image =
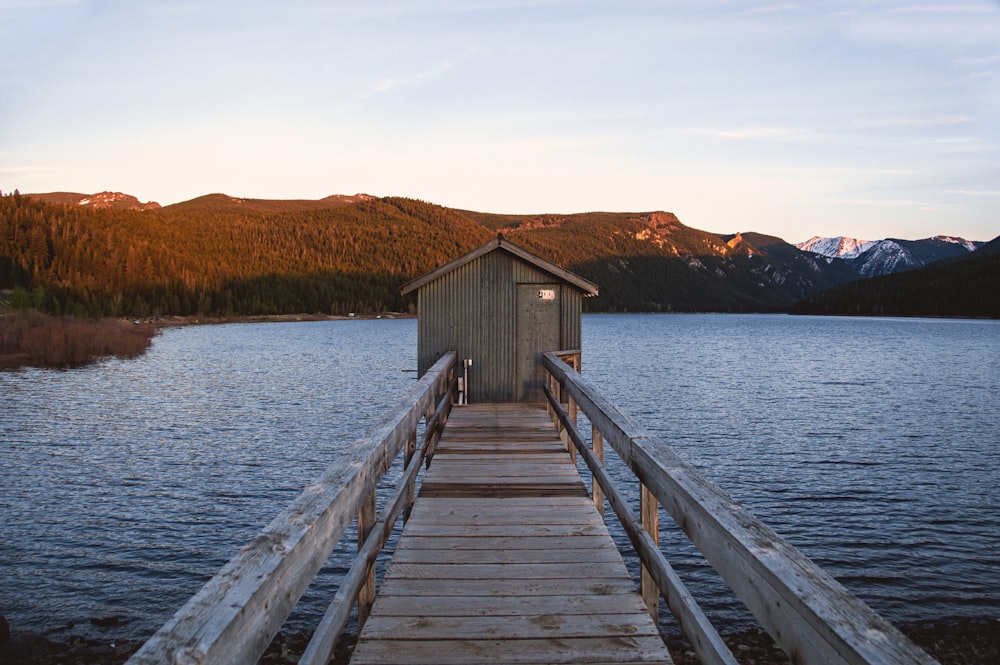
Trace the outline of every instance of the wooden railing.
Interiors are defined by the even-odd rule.
[[[929,665],[936,662],[880,616],[737,503],[692,466],[681,460],[669,445],[637,426],[560,357],[574,352],[544,354],[543,363],[550,376],[546,388],[549,407],[569,448],[579,453],[593,475],[593,497],[602,513],[605,497],[628,534],[642,564],[642,594],[654,618],[661,593],[702,663],[735,665],[736,660],[661,552],[658,543],[658,509],[661,505],[795,664],[844,664]],[[604,469],[603,442],[607,441],[640,482],[640,516],[636,516]],[[578,408],[592,424],[591,446],[587,445],[575,427]]]
[[[253,663],[259,659],[357,515],[359,552],[300,662],[327,664],[336,641],[357,601],[359,622],[363,624],[374,596],[374,563],[401,512],[406,514],[413,502],[416,477],[427,452],[432,452],[453,404],[455,353],[445,354],[368,434],[354,443],[327,471],[218,572],[127,662],[131,664],[172,663],[180,664]],[[376,490],[380,480],[402,452],[404,469],[393,496],[386,501],[380,515],[376,516]],[[418,424],[423,417],[425,424],[421,441],[417,441]]]

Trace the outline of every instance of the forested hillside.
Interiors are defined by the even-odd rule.
[[[155,210],[101,209],[50,203],[17,194],[0,197],[0,289],[15,289],[9,298],[14,307],[34,306],[49,312],[96,316],[233,315],[407,311],[415,303],[398,295],[400,285],[482,244],[498,232],[539,255],[600,285],[601,296],[584,301],[589,311],[784,311],[803,297],[858,277],[840,264],[830,265],[775,238],[751,234],[724,237],[684,226],[672,213],[588,213],[572,215],[508,216],[455,210],[411,199],[334,196],[317,201],[262,201],[215,194]]]
[[[857,278],[857,273],[841,262],[832,265],[779,239],[752,233],[723,236],[687,227],[672,213],[658,212],[650,213],[588,213],[571,215],[513,216],[466,213],[519,244],[575,272],[600,286],[600,296],[583,301],[587,311],[682,311],[752,312],[785,311],[805,296]]]
[[[218,315],[400,311],[408,306],[398,293],[399,284],[483,243],[493,234],[455,211],[405,199],[382,199],[308,209],[290,205],[281,210],[216,195],[152,211],[95,210],[41,203],[13,194],[0,199],[0,288],[19,288],[11,304],[31,304],[56,314],[129,316],[214,314]]]

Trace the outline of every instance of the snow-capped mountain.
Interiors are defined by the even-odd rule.
[[[974,241],[969,241],[959,237],[945,236],[938,235],[930,240],[936,240],[953,243],[963,246],[969,252],[975,251],[987,243]]]
[[[48,203],[99,209],[152,210],[160,208],[160,204],[153,202],[141,203],[137,197],[119,192],[104,191],[94,194],[85,194],[66,192],[61,192],[30,194],[24,195],[34,199]]]
[[[913,241],[896,239],[887,239],[875,241],[864,241],[845,237],[827,238],[815,237],[796,246],[800,249],[825,256],[831,261],[837,258],[844,259],[864,277],[871,277],[914,269],[947,258],[961,256],[975,250],[985,243],[948,236],[936,236],[931,238]]]
[[[810,252],[831,258],[854,258],[873,245],[875,241],[862,240],[840,236],[832,238],[826,238],[815,236],[806,241],[796,245],[800,250]]]

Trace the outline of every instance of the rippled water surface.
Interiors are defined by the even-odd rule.
[[[738,501],[881,613],[895,622],[957,616],[1000,616],[1000,323],[989,321],[701,315],[660,316],[587,316],[584,326],[584,373],[636,420],[658,434]],[[674,560],[687,561],[687,549],[675,545]],[[695,580],[704,577],[692,563]]]
[[[584,374],[626,412],[676,447],[682,455],[834,576],[893,621],[964,616],[1000,616],[1000,323],[980,321],[800,318],[777,316],[594,315],[584,317]],[[73,623],[75,632],[94,631],[90,617],[121,616],[115,634],[141,640],[155,630],[230,557],[337,457],[339,447],[364,432],[414,381],[416,321],[379,320],[225,325],[167,329],[144,358],[69,371],[32,370],[0,373],[0,513],[4,531],[0,554],[0,610],[16,630],[42,631],[58,638]],[[710,610],[725,619],[734,617],[703,563],[664,528],[664,547]],[[332,588],[353,544],[334,556],[324,592]],[[321,593],[307,596],[307,611],[322,612]]]

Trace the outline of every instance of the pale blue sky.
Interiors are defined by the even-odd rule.
[[[254,198],[317,198],[336,193],[410,196],[452,207],[512,213],[669,210],[689,226],[722,233],[756,230],[799,242],[813,235],[920,238],[943,233],[984,241],[1000,235],[1000,3],[995,0],[754,2],[747,0],[477,0],[317,1],[0,0],[0,190],[29,192],[118,190],[167,204],[214,192]]]

